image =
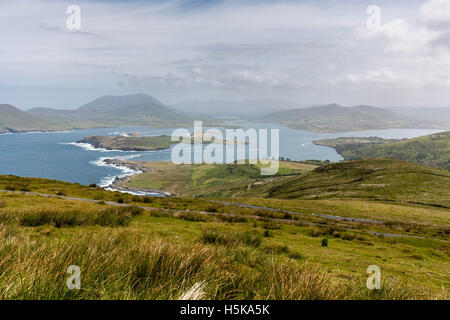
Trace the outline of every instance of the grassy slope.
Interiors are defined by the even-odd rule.
[[[124,221],[110,221],[104,227],[100,224],[108,217],[84,220],[89,216],[108,209],[109,205],[71,200],[0,192],[0,259],[2,268],[0,298],[47,298],[122,299],[177,298],[196,283],[205,281],[205,298],[251,299],[298,299],[375,298],[396,299],[415,298],[448,298],[450,261],[448,244],[432,240],[379,238],[368,234],[342,231],[343,225],[363,230],[369,226],[340,222],[321,221],[322,227],[271,222],[269,214],[264,220],[252,220],[246,215],[263,214],[262,210],[253,210],[208,203],[203,200],[168,198],[161,199],[151,198],[149,203],[142,198],[79,185],[41,179],[26,179],[9,176],[0,176],[0,189],[11,188],[117,201],[145,206],[198,210],[204,206],[210,212],[226,212],[243,215],[243,219],[228,220],[220,216],[211,217],[163,212],[134,213]],[[366,269],[371,263],[381,266],[384,288],[378,292],[369,292],[365,287]],[[66,288],[66,268],[72,264],[80,265],[82,272],[82,291],[71,291]],[[428,209],[429,216],[442,215],[442,209]],[[298,216],[295,221],[314,221],[305,216]],[[423,228],[420,232],[428,234],[439,230]],[[320,246],[322,238],[328,238],[328,247]],[[391,230],[395,227],[390,224],[377,227]],[[291,201],[278,199],[280,206]],[[50,221],[59,221],[59,226]]]
[[[247,191],[247,195],[253,194],[276,198],[293,199],[362,199],[382,201],[394,201],[402,203],[422,203],[450,208],[450,172],[392,159],[368,159],[337,163],[318,168],[306,175],[280,178],[277,182],[257,186]]]
[[[410,162],[418,163],[429,166],[450,170],[450,131],[439,133],[425,136],[396,142],[384,141],[384,143],[379,143],[368,145],[357,143],[346,142],[338,139],[317,141],[315,143],[326,145],[333,147],[347,160],[361,159],[366,158],[376,158],[385,157],[394,158]]]
[[[17,131],[45,131],[66,129],[69,124],[67,121],[53,121],[33,115],[18,109],[10,105],[0,105],[0,132],[4,131],[8,128]]]
[[[127,183],[127,186],[155,190],[163,190],[182,195],[199,196],[230,196],[245,189],[251,184],[267,179],[261,178],[259,165],[244,165],[228,164],[208,165],[204,164],[200,165],[175,165],[169,162],[149,162],[144,165],[150,167],[151,171],[141,175],[135,176]],[[316,168],[312,165],[281,161],[280,166],[279,175],[287,175],[304,173]]]

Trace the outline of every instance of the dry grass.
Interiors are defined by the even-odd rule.
[[[267,254],[248,243],[236,242],[234,246],[226,246],[216,243],[203,244],[203,240],[196,243],[176,244],[155,236],[140,236],[127,229],[106,229],[68,234],[64,237],[36,236],[18,225],[6,225],[2,224],[0,231],[0,299],[177,299],[181,297],[187,299],[186,292],[196,291],[196,295],[206,299],[378,299],[410,299],[426,297],[426,293],[396,285],[377,292],[376,296],[372,296],[360,281],[353,279],[342,279],[328,273],[317,266],[290,260],[279,260],[276,255]],[[78,265],[81,270],[81,290],[69,290],[66,286],[68,275],[66,271],[69,265]],[[220,232],[215,230],[216,237]]]

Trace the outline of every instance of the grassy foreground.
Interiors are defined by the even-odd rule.
[[[0,299],[177,299],[181,297],[212,299],[449,299],[450,280],[450,249],[448,227],[448,211],[442,208],[413,205],[417,216],[422,209],[434,223],[417,225],[409,207],[404,208],[404,214],[392,215],[388,224],[376,224],[329,220],[308,214],[298,215],[210,202],[202,199],[176,198],[146,198],[105,191],[98,188],[41,179],[27,179],[10,176],[0,176],[0,189],[10,189],[0,194]],[[347,207],[333,206],[331,200],[309,200],[311,212],[340,213],[344,208],[356,216],[364,213],[361,204],[348,202]],[[380,266],[382,273],[382,290],[369,291],[366,287],[366,268],[373,264]],[[66,271],[71,264],[81,268],[81,290],[69,290],[65,284],[69,276]],[[296,200],[273,199],[263,204],[273,207],[307,210],[307,205]],[[381,219],[396,209],[393,203],[374,203],[366,213],[384,210]],[[401,237],[391,238],[369,234],[370,230],[426,237],[426,239]],[[28,192],[51,193],[54,197],[46,197]],[[256,202],[265,200],[246,198],[238,201]],[[67,197],[77,197],[94,199],[90,202]]]

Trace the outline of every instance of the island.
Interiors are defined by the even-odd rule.
[[[171,136],[166,135],[156,136],[142,136],[138,133],[132,133],[134,134],[129,134],[111,137],[105,136],[88,136],[76,142],[89,144],[96,148],[102,148],[108,150],[135,151],[152,151],[166,149],[170,148],[171,144],[180,143],[177,141],[171,141]],[[205,139],[209,136],[205,133],[203,135],[203,144],[207,144],[211,143],[228,145],[233,144],[248,144],[243,142],[235,141],[234,142],[220,139],[217,139],[210,143],[211,138]],[[193,143],[193,139],[195,136],[191,133],[191,143]]]
[[[108,150],[135,151],[149,151],[160,150],[170,148],[171,144],[171,137],[167,135],[163,135],[161,136],[147,136],[143,137],[139,136],[117,136],[113,137],[101,136],[92,136],[86,137],[76,142],[79,143],[86,143],[91,145],[96,148],[102,148]]]

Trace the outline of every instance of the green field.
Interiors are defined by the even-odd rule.
[[[206,164],[194,165],[175,165],[170,162],[148,162],[142,164],[148,167],[149,171],[143,174],[132,177],[126,184],[129,187],[133,187],[142,189],[161,190],[175,194],[181,195],[198,196],[232,196],[237,192],[247,189],[250,185],[262,183],[265,181],[271,181],[275,178],[264,178],[260,173],[260,165],[221,164],[211,165]],[[278,175],[280,176],[307,173],[317,167],[308,164],[280,161]]]
[[[332,164],[320,167],[290,162],[280,162],[280,176],[260,178],[258,165],[175,165],[161,162],[145,164],[154,171],[136,176],[132,183],[154,189],[175,190],[184,197],[143,197],[109,191],[96,187],[35,178],[0,176],[0,299],[174,299],[190,297],[196,299],[450,299],[450,233],[449,186],[450,174],[446,171],[389,159],[375,159]],[[382,273],[382,290],[369,291],[365,285],[368,265],[379,265]],[[69,290],[66,286],[68,265],[78,265],[82,273],[81,290]]]
[[[0,189],[9,191],[0,193],[0,265],[3,273],[0,279],[0,299],[176,299],[186,295],[195,284],[201,288],[199,297],[209,299],[449,299],[450,245],[442,240],[449,239],[448,210],[418,206],[402,207],[405,214],[391,215],[390,223],[378,225],[345,221],[334,221],[310,215],[291,215],[284,213],[210,202],[206,200],[185,198],[148,198],[110,192],[97,188],[32,178],[27,179],[10,176],[0,176]],[[379,265],[382,271],[382,290],[370,291],[365,286],[366,268],[372,264]],[[77,264],[82,272],[82,290],[70,290],[66,288],[67,266]],[[244,201],[259,201],[274,207],[287,207],[306,210],[308,201],[274,199],[269,201],[245,198]],[[326,205],[330,200],[308,200],[315,203],[307,210],[338,213],[338,205]],[[370,211],[381,211],[387,216],[390,205],[395,212],[397,205],[373,202]],[[417,229],[415,215],[425,214],[434,223]],[[392,238],[368,234],[372,229],[381,232],[404,233],[406,237]],[[361,204],[349,201],[346,208],[356,214],[362,210]],[[428,239],[410,238],[406,235],[421,235]],[[90,202],[66,197],[97,199]],[[28,192],[54,194],[53,198]],[[322,246],[323,239],[327,239],[327,246]]]

